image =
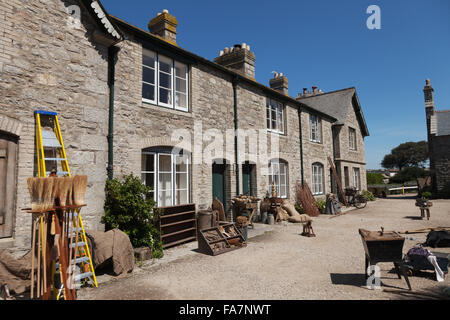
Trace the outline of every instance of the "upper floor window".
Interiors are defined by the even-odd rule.
[[[322,164],[318,163],[314,163],[312,166],[312,191],[313,195],[325,194],[324,193],[324,168]]]
[[[282,134],[286,133],[285,132],[285,123],[284,108],[283,104],[277,101],[271,99],[267,99],[267,126],[268,130],[274,132]]]
[[[320,143],[321,141],[321,120],[319,116],[314,115],[310,115],[310,141]]]
[[[274,187],[277,194],[279,198],[287,198],[288,194],[288,178],[287,163],[280,159],[276,159],[269,162],[269,194],[273,193],[272,192],[272,186]]]
[[[143,49],[142,101],[162,106],[179,110],[188,111],[188,78],[189,74],[187,65],[144,48]]]
[[[356,150],[356,130],[352,128],[349,128],[349,149],[352,150]]]

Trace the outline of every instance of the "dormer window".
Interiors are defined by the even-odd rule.
[[[142,88],[142,101],[148,103],[179,110],[188,111],[188,79],[189,73],[187,65],[147,49],[143,48],[143,59]]]
[[[267,103],[266,107],[267,113],[267,127],[268,131],[269,131],[281,134],[285,134],[285,124],[284,105],[276,100],[267,99]]]
[[[356,130],[353,128],[349,128],[349,149],[352,150],[356,150]]]
[[[310,115],[310,141],[318,143],[321,143],[322,139],[321,131],[321,120],[319,116],[314,115]]]

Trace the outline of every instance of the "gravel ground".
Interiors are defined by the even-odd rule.
[[[425,272],[419,276],[410,277],[413,293],[405,293],[407,286],[403,278],[399,279],[393,271],[393,265],[389,263],[378,264],[381,269],[382,290],[370,290],[365,287],[364,273],[364,251],[358,229],[379,230],[382,225],[386,231],[392,230],[399,231],[418,229],[435,226],[450,226],[450,200],[434,200],[430,220],[418,220],[420,214],[414,199],[393,198],[378,200],[369,204],[365,209],[351,211],[344,215],[332,218],[326,214],[314,219],[313,227],[317,237],[309,238],[301,236],[301,226],[293,224],[275,225],[270,231],[249,239],[247,247],[213,257],[195,252],[196,243],[168,250],[164,261],[154,264],[148,262],[135,269],[133,273],[121,278],[109,278],[97,288],[84,288],[78,291],[78,299],[213,299],[217,300],[244,299],[287,299],[429,299],[442,293],[443,289],[450,286],[449,276],[441,283],[435,281],[434,272]],[[414,245],[425,241],[426,233],[406,235],[404,253]],[[433,251],[450,253],[450,248],[437,248]],[[386,289],[399,291],[399,293],[385,292]],[[255,229],[266,227],[257,223]]]

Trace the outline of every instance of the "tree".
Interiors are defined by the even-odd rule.
[[[403,169],[390,179],[391,184],[392,183],[402,183],[402,184],[409,181],[414,181],[418,179],[416,178],[423,178],[429,176],[429,172],[428,172],[422,168],[418,167],[407,167]]]
[[[417,142],[409,142],[403,143],[391,150],[390,154],[385,155],[381,163],[384,168],[390,169],[397,168],[401,170],[406,167],[423,167],[425,163],[429,158],[428,151],[428,146],[426,141],[421,141]]]
[[[366,177],[367,181],[367,185],[383,184],[383,175],[379,173],[375,173],[367,172]]]

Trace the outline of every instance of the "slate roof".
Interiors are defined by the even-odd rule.
[[[450,135],[450,110],[443,110],[439,111],[435,111],[434,115],[431,116],[431,123],[430,129],[431,133],[436,135],[437,136],[441,136]]]
[[[369,136],[368,129],[358,99],[355,87],[348,88],[324,93],[319,93],[314,95],[303,97],[300,96],[296,99],[312,108],[321,111],[322,113],[329,114],[338,120],[334,123],[337,125],[341,125],[345,123],[350,112],[355,112],[361,128],[363,136]]]

